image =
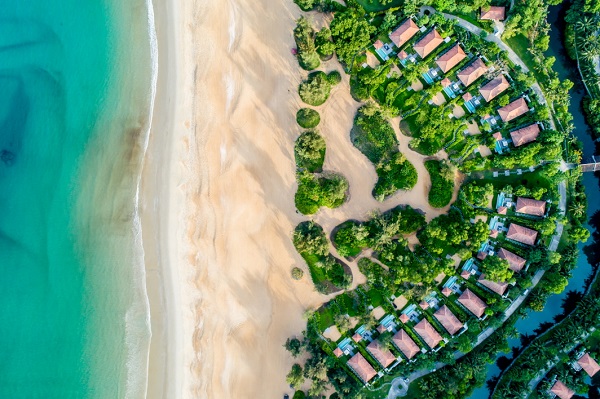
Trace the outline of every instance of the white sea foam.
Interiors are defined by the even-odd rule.
[[[224,75],[223,80],[225,85],[226,93],[226,98],[225,113],[228,114],[236,91],[235,82],[231,74],[226,74],[228,75]]]
[[[237,26],[236,22],[237,18],[237,10],[235,6],[230,3],[230,9],[231,11],[229,24],[228,28],[229,36],[228,51],[229,53],[232,49],[236,41],[237,37]]]
[[[139,209],[140,205],[140,197],[142,170],[147,151],[153,115],[158,77],[158,45],[154,14],[154,8],[152,0],[146,0],[148,32],[151,61],[151,83],[149,95],[148,127],[141,139],[142,151],[138,173],[136,177],[136,182],[134,202],[133,228],[134,246],[134,273],[133,278],[137,294],[130,309],[126,313],[125,319],[126,325],[127,365],[126,398],[147,397],[149,359],[151,331],[150,306],[146,285],[145,257],[142,239],[142,227]]]

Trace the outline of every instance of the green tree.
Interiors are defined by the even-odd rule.
[[[292,388],[297,389],[303,384],[305,379],[301,365],[300,365],[296,363],[292,367],[292,368],[288,374],[287,373],[286,380],[287,382]]]
[[[315,131],[309,130],[300,135],[296,141],[295,146],[295,155],[297,167],[302,168],[306,168],[308,171],[313,172],[319,171],[322,167],[325,155],[326,147],[324,138]]]
[[[356,9],[349,8],[345,11],[336,13],[330,27],[333,40],[336,48],[336,52],[341,62],[349,62],[357,53],[365,48],[370,42],[370,36],[375,32],[375,28],[365,20],[360,11]]]
[[[504,282],[510,280],[513,276],[513,271],[509,269],[509,264],[507,260],[500,258],[496,256],[487,256],[481,263],[482,268],[482,272],[486,274],[486,279],[493,281],[499,281]]]
[[[310,254],[320,256],[324,256],[329,253],[329,249],[327,239],[322,227],[319,225],[311,221],[299,223],[294,232],[293,243],[300,254]]]
[[[284,346],[292,355],[294,357],[296,357],[301,353],[304,346],[302,342],[299,339],[295,338],[288,338]]]

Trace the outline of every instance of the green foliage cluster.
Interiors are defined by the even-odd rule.
[[[316,34],[315,38],[316,50],[319,55],[324,58],[328,58],[332,56],[335,50],[335,46],[332,41],[331,37],[331,33],[330,28],[324,27]]]
[[[295,280],[299,280],[303,278],[304,273],[301,268],[295,267],[294,267],[291,272],[292,278]]]
[[[302,128],[309,129],[315,128],[320,122],[320,114],[315,110],[308,108],[302,108],[297,111],[296,117],[296,121]]]
[[[320,172],[322,168],[326,151],[326,144],[324,138],[317,132],[312,129],[301,134],[296,141],[295,146],[295,156],[297,168],[301,169],[305,169],[310,172]]]
[[[313,28],[307,19],[302,16],[297,21],[297,25],[294,31],[294,37],[297,48],[297,58],[300,66],[306,70],[313,70],[319,67],[320,63],[320,59],[315,47],[315,33]]]
[[[302,101],[309,105],[316,106],[322,105],[328,98],[332,87],[341,81],[339,72],[335,71],[332,72],[328,75],[321,71],[317,71],[309,74],[308,79],[300,84],[299,89],[299,94]]]
[[[481,263],[482,273],[484,273],[487,279],[492,281],[501,282],[508,282],[513,276],[513,271],[509,269],[509,265],[508,261],[497,256],[487,256]]]
[[[428,200],[431,206],[438,208],[444,207],[450,203],[454,190],[454,186],[455,172],[453,167],[446,161],[432,160],[425,161],[425,166],[428,171],[429,172],[432,184],[428,196]]]
[[[317,175],[311,173],[307,171],[297,171],[298,188],[295,197],[295,203],[298,210],[305,215],[311,215],[317,212],[320,207],[324,206],[330,208],[337,208],[345,202],[349,185],[347,180],[341,175],[332,173]]]
[[[412,132],[414,138],[411,142],[411,147],[424,154],[429,155],[433,155],[442,149],[444,144],[450,139],[463,123],[463,122],[455,118],[449,118],[448,115],[452,110],[449,106],[441,106],[437,107],[423,107],[419,108],[415,116],[417,130]]]
[[[330,25],[331,33],[338,58],[342,62],[349,63],[358,52],[363,50],[370,44],[371,38],[371,34],[375,33],[375,29],[364,17],[364,11],[359,7],[349,7],[345,11],[336,13]]]
[[[375,166],[378,177],[378,181],[375,186],[373,192],[374,197],[380,201],[400,190],[410,190],[416,184],[418,176],[415,167],[398,151],[398,142],[394,130],[384,115],[381,109],[371,103],[360,108],[357,113],[351,135],[354,146],[362,152]]]
[[[563,134],[553,130],[548,129],[542,131],[536,141],[532,143],[523,145],[512,149],[509,153],[501,154],[496,154],[492,156],[492,167],[500,169],[512,169],[518,167],[525,167],[536,166],[543,162],[560,159],[562,150],[562,144],[565,138]]]
[[[465,220],[459,211],[455,209],[451,209],[448,214],[439,216],[433,219],[419,234],[419,239],[422,245],[426,248],[428,252],[439,256],[445,252],[452,254],[459,252],[463,248],[468,248],[474,251],[487,239],[488,232],[484,229],[485,223],[481,222],[475,223]]]
[[[460,191],[459,196],[462,197],[471,204],[478,207],[487,207],[488,205],[489,198],[493,193],[493,185],[489,183],[482,185],[475,181],[472,181],[462,186]]]

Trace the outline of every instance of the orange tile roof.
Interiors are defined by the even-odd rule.
[[[436,318],[451,335],[455,335],[463,326],[463,325],[450,310],[446,305],[444,305],[433,314]]]
[[[483,274],[479,277],[478,281],[479,283],[492,291],[500,295],[503,295],[508,287],[508,284],[504,282],[494,282],[490,280],[486,280],[485,278],[485,274]]]
[[[352,336],[352,338],[353,340],[358,343],[358,342],[362,340],[362,336],[360,334],[356,333]]]
[[[416,24],[412,19],[408,19],[403,23],[389,35],[390,40],[395,44],[398,48],[401,47],[408,41],[418,32],[419,32],[419,28]]]
[[[462,97],[464,101],[468,101],[472,99],[474,97],[468,92],[464,94],[463,95]]]
[[[434,348],[442,341],[442,337],[440,335],[429,322],[425,317],[414,327],[415,332],[421,337],[430,348]]]
[[[503,215],[507,214],[507,212],[508,208],[503,206],[502,206],[497,209],[497,211],[498,213]]]
[[[519,256],[514,253],[501,247],[497,254],[499,258],[507,260],[509,264],[509,268],[514,271],[518,272],[522,270],[526,263],[525,259]]]
[[[480,251],[477,255],[477,259],[482,260],[484,260],[487,256],[488,255],[487,252]]]
[[[535,123],[530,125],[511,132],[510,133],[513,143],[517,147],[529,143],[536,140],[539,134],[540,130],[539,126]]]
[[[377,40],[374,44],[374,46],[377,50],[378,49],[382,48],[384,44],[383,43],[381,40]]]
[[[480,19],[485,20],[500,20],[500,21],[505,19],[505,7],[501,6],[490,6],[486,8],[482,7],[480,15]]]
[[[365,383],[369,381],[377,374],[376,372],[369,362],[365,359],[361,353],[356,353],[346,364],[355,371],[355,372],[361,379]]]
[[[335,356],[339,358],[340,357],[343,355],[343,352],[338,346],[333,352]]]
[[[573,397],[575,393],[575,392],[570,389],[559,380],[557,380],[555,384],[552,386],[551,391],[553,393],[562,399],[569,399]]]
[[[367,349],[380,364],[385,368],[386,368],[397,359],[395,357],[389,349],[378,340],[375,340],[367,345]]]
[[[401,51],[397,54],[397,57],[401,60],[403,60],[407,58],[408,56],[407,52],[403,50]]]
[[[425,309],[429,308],[429,304],[425,301],[421,301],[419,305],[421,308],[425,310]]]
[[[501,74],[490,81],[480,88],[479,89],[480,94],[482,95],[487,102],[489,102],[510,87],[510,85],[503,74]]]
[[[466,57],[466,54],[458,43],[457,43],[437,59],[436,63],[443,72],[445,73],[449,71],[459,63]]]
[[[405,314],[401,314],[400,318],[399,316],[400,321],[402,321],[404,323],[408,322],[411,319]]]
[[[413,46],[414,50],[418,53],[421,58],[424,58],[428,55],[440,45],[443,43],[443,39],[437,31],[438,30],[433,29],[417,42]]]
[[[465,270],[463,270],[460,275],[463,279],[467,280],[471,277],[471,273],[469,271]]]
[[[503,138],[502,134],[501,132],[497,132],[492,135],[497,141],[504,139]]]
[[[527,103],[523,97],[513,101],[505,106],[498,109],[498,113],[501,118],[505,123],[516,118],[528,112],[529,111],[529,107]]]
[[[405,330],[401,329],[392,337],[392,341],[405,356],[410,359],[420,352],[420,348],[414,341],[406,332]]]
[[[453,292],[450,288],[446,287],[444,287],[441,292],[442,292],[443,295],[447,297],[450,296]]]
[[[477,296],[473,292],[468,289],[466,289],[459,298],[458,301],[464,306],[472,313],[479,318],[482,317],[487,307],[485,303]]]
[[[530,245],[534,245],[538,234],[538,232],[536,231],[514,223],[511,223],[509,227],[508,232],[506,236],[509,239],[525,244]]]
[[[498,230],[497,230],[494,229],[490,231],[489,236],[489,237],[493,238],[497,238],[499,233]]]
[[[546,202],[529,198],[518,197],[516,204],[516,212],[521,213],[537,216],[542,216],[545,214],[546,206]]]
[[[578,363],[586,372],[590,377],[594,377],[593,376],[600,371],[600,367],[597,362],[586,353],[585,355],[581,357],[578,361]]]
[[[450,79],[446,78],[444,78],[441,82],[442,87],[446,87],[450,86],[452,82],[451,81]]]
[[[478,57],[476,60],[458,72],[457,76],[466,88],[473,83],[487,71],[487,68],[484,62]]]

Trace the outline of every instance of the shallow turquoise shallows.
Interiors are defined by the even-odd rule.
[[[148,131],[153,75],[148,9],[144,0],[0,0],[0,399],[41,398],[143,398],[145,390],[149,335],[149,319],[137,209],[137,190]]]

